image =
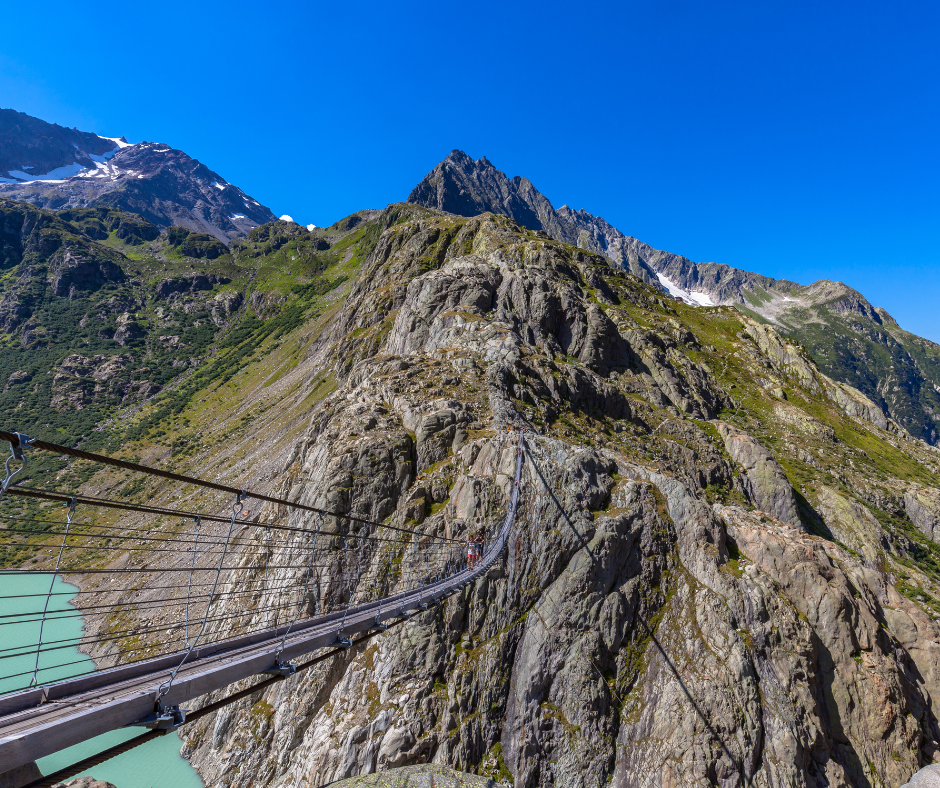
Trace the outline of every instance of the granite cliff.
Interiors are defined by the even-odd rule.
[[[703,307],[664,293],[661,277],[704,277],[707,270],[629,239],[587,213],[553,208],[525,179],[505,179],[487,162],[453,155],[411,195],[415,202],[358,212],[323,230],[275,220],[230,243],[158,220],[159,200],[130,211],[103,205],[54,209],[0,200],[1,404],[19,429],[164,467],[434,534],[458,534],[491,523],[507,501],[515,452],[509,429],[528,428],[522,497],[510,546],[494,570],[473,586],[410,622],[184,728],[184,752],[211,786],[315,786],[389,769],[430,763],[516,786],[899,786],[940,753],[940,454],[888,408],[818,360],[821,352],[732,294],[765,291],[821,300],[816,314],[891,326],[889,316],[830,282],[804,288],[744,274],[723,305]],[[29,464],[28,477],[59,488],[171,505],[179,491],[113,470],[94,475],[55,459]],[[300,541],[285,540],[271,571],[272,616],[285,615],[302,566]],[[98,604],[160,602],[162,589],[90,575],[75,578]],[[259,598],[245,593],[219,602],[228,634],[260,624]],[[41,532],[4,547],[3,566],[46,566]],[[87,608],[89,632],[131,631],[143,651],[152,620],[111,619]],[[252,566],[264,548],[261,529],[239,530],[231,560]],[[129,641],[117,637],[95,648],[96,659],[113,655]],[[131,527],[143,521],[104,514],[96,522]],[[335,575],[324,573],[318,594],[336,594]],[[146,156],[175,156],[166,146],[152,146]],[[190,497],[194,509],[218,503]],[[261,508],[255,518],[284,516]]]
[[[430,762],[522,786],[897,786],[940,754],[940,547],[934,542],[940,451],[912,437],[861,392],[827,376],[800,345],[731,306],[703,309],[685,305],[595,253],[489,213],[468,219],[408,204],[339,221],[329,236],[290,229],[333,253],[302,287],[245,291],[260,326],[293,309],[297,319],[227,346],[203,364],[232,374],[194,377],[197,396],[158,395],[112,433],[140,457],[236,484],[251,482],[303,502],[442,534],[489,521],[505,502],[514,458],[508,427],[529,427],[523,497],[510,547],[498,567],[473,587],[400,628],[183,729],[186,753],[209,785],[313,786],[394,767]],[[288,266],[299,239],[274,232],[282,223],[258,228],[253,243],[235,256],[262,281]],[[251,561],[262,548],[261,535],[247,531],[238,538],[239,560]],[[227,603],[247,628],[260,613],[245,601]],[[105,473],[86,481],[88,490],[113,489],[123,478]],[[297,572],[283,568],[271,587],[287,585]],[[157,503],[167,492],[139,491]]]

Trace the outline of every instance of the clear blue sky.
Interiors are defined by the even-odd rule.
[[[908,329],[940,342],[940,159],[937,36],[940,8],[935,2],[715,2],[654,0],[601,3],[504,2],[201,3],[43,4],[39,15],[30,3],[4,6],[5,41],[0,56],[0,104],[49,120],[110,136],[165,142],[190,153],[278,213],[323,226],[357,209],[405,199],[413,185],[454,147],[489,159],[509,175],[524,174],[557,206],[565,203],[603,216],[627,234],[698,261],[712,260],[806,283],[822,278],[843,280],[892,313]]]

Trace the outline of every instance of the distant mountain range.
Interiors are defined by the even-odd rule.
[[[940,436],[940,346],[903,330],[884,309],[871,305],[864,296],[843,283],[824,280],[806,286],[713,262],[697,263],[677,254],[657,249],[619,230],[601,217],[564,205],[557,209],[526,177],[508,177],[484,157],[476,160],[456,149],[426,175],[410,194],[408,202],[465,217],[491,212],[512,218],[525,227],[586,250],[605,254],[614,264],[677,299],[696,306],[732,305],[802,343],[827,375],[860,389],[888,415],[912,434],[936,445]],[[51,210],[94,208],[124,211],[138,215],[159,229],[178,226],[217,238],[225,244],[276,218],[272,211],[189,155],[159,142],[134,143],[54,125],[12,110],[0,110],[0,198],[27,202]]]
[[[225,242],[244,235],[253,228],[276,218],[270,210],[197,160],[165,144],[149,142],[130,144],[123,138],[109,138],[52,124],[9,109],[0,109],[0,198],[24,201],[49,209],[96,207],[116,208],[138,214],[159,227],[178,225],[200,233],[207,233]]]
[[[432,170],[411,192],[408,202],[463,216],[473,216],[487,211],[508,216],[529,229],[541,231],[555,239],[606,255],[618,266],[683,301],[696,306],[732,305],[801,342],[826,374],[860,389],[906,430],[934,445],[940,432],[940,345],[903,330],[884,309],[872,306],[863,295],[843,283],[824,280],[805,286],[712,262],[696,263],[679,255],[656,249],[622,232],[601,217],[564,205],[556,210],[526,177],[508,177],[484,157],[476,160],[456,149]]]

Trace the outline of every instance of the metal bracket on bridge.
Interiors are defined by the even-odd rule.
[[[343,637],[341,632],[337,632],[337,637],[332,645],[340,648],[347,649],[351,648],[352,644],[351,638],[347,637]]]
[[[379,615],[376,615],[375,620],[374,627],[379,630],[385,632],[388,628],[388,624],[384,621],[379,618]]]
[[[264,674],[286,678],[294,674],[297,669],[296,665],[289,663],[285,663],[278,661],[273,668],[261,672]]]
[[[126,727],[139,726],[147,727],[153,730],[172,730],[177,728],[185,723],[185,717],[188,710],[182,709],[178,706],[161,707],[158,706],[154,713]]]

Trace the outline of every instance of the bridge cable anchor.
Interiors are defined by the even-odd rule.
[[[347,637],[343,637],[342,631],[338,631],[336,639],[332,644],[334,646],[340,648],[347,649],[351,648],[352,644],[351,638]]]
[[[5,477],[0,484],[0,495],[5,493],[13,479],[26,468],[28,461],[27,455],[25,454],[24,449],[30,446],[32,441],[28,436],[22,433],[16,432],[17,442],[15,446],[11,440],[10,445],[11,453],[5,462]],[[10,465],[13,460],[19,461],[22,465],[15,471],[11,471]]]
[[[164,706],[156,703],[154,713],[131,724],[127,727],[141,726],[156,730],[171,731],[181,726],[185,723],[185,719],[188,709],[181,709],[178,705]]]
[[[272,668],[262,671],[263,674],[286,678],[296,673],[297,666],[291,663],[278,660]]]

